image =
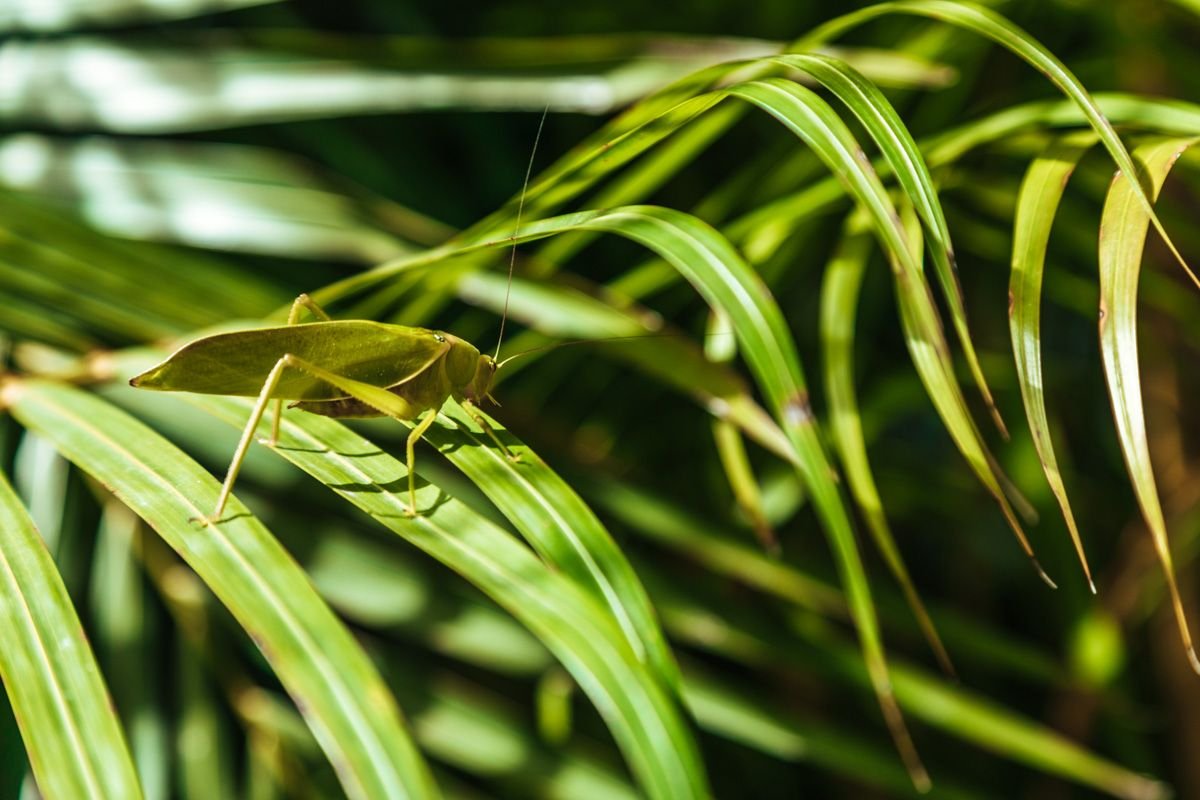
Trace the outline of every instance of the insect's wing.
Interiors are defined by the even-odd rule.
[[[164,362],[133,379],[131,384],[140,388],[236,396],[258,396],[271,369],[287,353],[342,376],[380,387],[392,386],[416,375],[443,356],[450,346],[443,335],[430,330],[363,321],[334,321],[224,333],[202,338],[180,348]],[[288,400],[327,400],[342,397],[345,393],[299,370],[286,370],[272,396]]]

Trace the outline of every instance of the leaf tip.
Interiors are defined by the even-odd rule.
[[[1057,585],[1044,570],[1037,558],[1030,554],[1030,560],[1041,579],[1052,589],[1058,590]]]
[[[922,768],[918,774],[913,775],[913,781],[914,787],[919,794],[926,794],[930,792],[932,788],[932,782],[927,772]]]

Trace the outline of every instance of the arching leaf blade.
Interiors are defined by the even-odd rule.
[[[151,430],[109,404],[77,388],[41,381],[24,381],[9,388],[12,414],[21,424],[50,440],[61,453],[107,486],[182,555],[247,630],[296,702],[335,768],[348,795],[353,798],[438,798],[429,770],[406,731],[393,697],[363,651],[316,593],[308,579],[268,531],[239,502],[231,502],[226,520],[204,528],[192,520],[212,510],[220,487],[209,473]]]
[[[1002,488],[999,471],[969,413],[956,377],[936,307],[920,262],[921,247],[913,245],[921,228],[907,232],[875,171],[845,124],[823,100],[807,89],[777,78],[738,84],[727,91],[760,106],[805,140],[831,169],[868,214],[893,268],[905,341],[926,390],[960,452],[980,480],[997,501],[1018,542],[1040,576],[1050,587],[1055,585],[1041,567]]]
[[[850,490],[885,561],[899,584],[917,622],[943,670],[952,677],[956,671],[933,622],[917,591],[890,529],[870,467],[854,383],[854,337],[860,288],[872,247],[865,220],[860,212],[849,220],[840,246],[827,266],[822,288],[820,318],[825,384],[828,400],[832,438],[847,477]]]
[[[425,436],[491,499],[543,557],[578,583],[609,611],[639,659],[647,663],[668,691],[679,693],[679,669],[645,590],[626,557],[586,503],[527,446],[506,435],[506,445],[521,461],[516,464],[491,445],[483,430],[452,400],[441,411],[455,425],[435,425]],[[502,433],[505,428],[485,415],[492,430]]]
[[[1101,351],[1120,444],[1132,484],[1164,573],[1183,645],[1193,669],[1200,674],[1200,661],[1196,654],[1175,577],[1165,522],[1152,467],[1145,424],[1138,362],[1136,301],[1143,251],[1151,218],[1139,200],[1140,185],[1121,172],[1114,180],[1102,212],[1099,246],[1100,290],[1099,331]],[[1155,198],[1166,178],[1181,154],[1198,139],[1173,137],[1151,141],[1136,148],[1134,155],[1141,166]]]
[[[773,413],[795,448],[800,476],[812,494],[824,530],[834,553],[881,709],[917,786],[927,785],[928,780],[891,693],[878,623],[869,587],[846,509],[834,480],[834,472],[818,436],[797,351],[781,311],[758,276],[718,232],[696,218],[679,211],[651,206],[631,206],[600,212],[586,212],[532,223],[522,229],[519,239],[538,238],[565,230],[584,229],[607,231],[629,238],[657,252],[686,278],[714,309],[719,309],[730,318],[742,354],[749,363]]]
[[[1141,206],[1178,263],[1199,288],[1200,281],[1176,247],[1153,208],[1153,201],[1147,187],[1142,184],[1135,162],[1111,124],[1092,97],[1067,66],[1028,33],[995,11],[974,3],[948,0],[896,0],[867,7],[827,22],[810,33],[797,44],[796,49],[815,47],[871,19],[892,13],[922,16],[956,25],[989,38],[1043,73],[1060,91],[1077,104],[1120,170],[1134,179],[1132,195]]]
[[[1040,313],[1041,291],[1048,241],[1057,209],[1068,180],[1079,160],[1098,138],[1093,131],[1088,130],[1066,135],[1030,165],[1019,192],[1015,219],[1009,306],[1009,325],[1020,389],[1034,444],[1046,478],[1060,508],[1091,590],[1096,591],[1082,541],[1057,462],[1048,424],[1042,375]]]
[[[142,798],[142,792],[124,736],[99,668],[62,579],[33,521],[5,477],[0,473],[0,626],[4,631],[4,645],[0,650],[0,674],[21,732],[40,794],[50,800],[84,797],[117,800]]]
[[[970,333],[950,235],[931,175],[919,148],[898,114],[879,88],[851,66],[838,59],[823,54],[788,54],[774,60],[779,63],[807,72],[837,96],[862,124],[880,149],[892,171],[922,220],[928,234],[935,270],[950,312],[951,319],[973,377],[998,429],[1007,437],[1007,430],[987,384]]]
[[[408,487],[404,465],[340,423],[328,418],[303,413],[283,415],[280,444],[273,450],[389,529],[472,582],[530,629],[563,664],[603,716],[645,793],[656,799],[708,797],[706,780],[695,742],[666,688],[636,656],[609,613],[569,579],[544,565],[526,546],[433,485],[418,488],[417,497],[423,516],[407,517],[407,492],[384,487]],[[217,396],[180,395],[181,399],[238,428],[244,425],[250,402]]]

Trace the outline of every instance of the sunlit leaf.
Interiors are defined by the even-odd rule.
[[[214,506],[219,488],[215,480],[172,445],[121,411],[77,389],[50,383],[24,382],[8,387],[11,413],[24,425],[48,438],[65,456],[107,485],[184,557],[243,625],[298,703],[352,798],[439,796],[422,759],[404,729],[394,700],[364,653],[313,590],[306,577],[264,527],[239,504],[231,504],[232,517],[218,525],[202,526],[194,521]]]
[[[1165,575],[1183,646],[1194,670],[1200,674],[1200,659],[1196,655],[1183,605],[1176,582],[1168,537],[1151,463],[1145,424],[1138,361],[1137,328],[1137,291],[1146,234],[1152,219],[1140,202],[1138,184],[1123,172],[1116,177],[1106,200],[1101,222],[1099,255],[1101,294],[1099,314],[1100,344],[1119,440],[1133,486]],[[1181,155],[1196,139],[1167,138],[1142,145],[1134,152],[1156,198],[1167,175]]]
[[[1044,473],[1062,512],[1090,587],[1095,593],[1095,587],[1075,519],[1069,503],[1054,451],[1047,419],[1042,374],[1040,317],[1041,291],[1047,244],[1057,208],[1066,184],[1078,161],[1097,138],[1093,132],[1085,131],[1065,136],[1052,148],[1033,162],[1026,174],[1017,202],[1009,301],[1010,329],[1016,366],[1026,414]]]
[[[38,532],[8,481],[0,474],[0,618],[5,644],[0,650],[0,673],[23,737],[40,793],[47,798],[140,798],[142,793],[124,737],[99,669],[67,591]],[[10,394],[11,384],[0,387]]]

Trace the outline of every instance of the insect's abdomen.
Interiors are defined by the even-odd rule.
[[[338,400],[318,401],[299,401],[289,404],[288,408],[298,408],[303,411],[334,418],[372,418],[382,416],[381,412],[370,406],[353,398],[343,398]]]
[[[395,415],[401,419],[412,420],[428,409],[438,409],[445,403],[451,391],[443,363],[439,360],[419,374],[400,384],[389,388],[390,392],[401,400],[405,409],[404,413]],[[381,412],[368,404],[351,397],[320,401],[299,401],[291,406],[308,412],[330,417],[345,418],[366,418],[382,416]]]

